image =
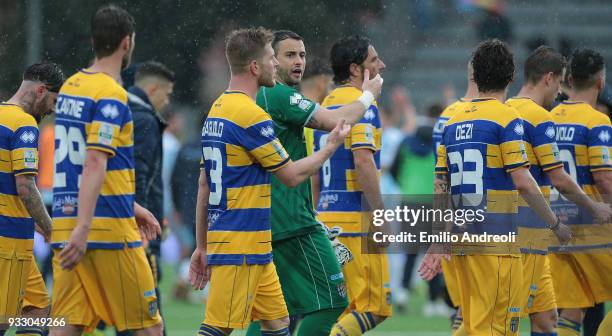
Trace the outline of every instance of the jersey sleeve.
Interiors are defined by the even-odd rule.
[[[436,164],[435,169],[435,173],[438,174],[447,174],[448,172],[446,149],[445,145],[441,142],[437,148]]]
[[[612,126],[609,119],[602,114],[601,117],[592,119],[589,124],[588,143],[588,151],[590,171],[592,172],[606,170],[612,170],[612,162],[610,156],[610,149],[612,133]]]
[[[241,145],[246,148],[249,153],[258,161],[263,168],[270,172],[274,172],[289,163],[290,159],[288,154],[278,139],[276,138],[272,121],[267,114],[263,113],[251,125],[243,129],[244,131],[239,140]]]
[[[257,104],[268,112],[274,121],[283,123],[288,126],[301,127],[305,126],[316,112],[319,107],[319,105],[302,96],[299,92],[291,88],[283,86],[277,87],[270,89],[262,88],[258,95]]]
[[[126,118],[129,113],[129,109],[127,105],[127,101],[119,98],[102,98],[97,101],[90,126],[87,135],[87,148],[99,150],[108,153],[111,157],[115,155],[118,147],[121,142],[120,138],[123,129],[126,125]]]
[[[523,138],[525,131],[522,119],[516,118],[507,124],[501,131],[499,142],[503,164],[507,172],[510,172],[520,167],[529,165],[525,145]]]
[[[350,141],[350,146],[351,150],[362,149],[362,148],[369,149],[376,152],[376,145],[374,133],[375,131],[375,126],[365,117],[369,114],[375,114],[372,110],[374,107],[371,106],[362,119],[356,124],[352,127],[349,135]]]
[[[532,128],[529,128],[530,132],[529,137],[534,153],[541,168],[545,171],[549,171],[563,166],[563,163],[560,158],[559,149],[555,140],[555,125],[551,117],[547,115],[545,119],[540,122]]]
[[[34,175],[38,174],[38,149],[39,131],[35,121],[33,118],[24,118],[24,120],[13,133],[11,141],[10,153],[12,169],[14,175],[30,174]]]

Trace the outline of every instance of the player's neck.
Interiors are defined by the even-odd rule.
[[[363,83],[363,79],[352,77],[346,85],[348,85],[356,88],[360,90],[362,89]]]
[[[89,71],[94,72],[101,72],[106,74],[113,78],[116,82],[121,83],[121,74],[123,59],[123,55],[115,53],[109,56],[101,58],[96,58],[92,66],[88,68]]]
[[[240,91],[246,94],[254,100],[255,100],[258,91],[260,87],[257,82],[257,80],[251,77],[247,74],[236,74],[231,76],[228,88],[229,91]]]
[[[22,108],[26,113],[31,114],[32,109],[35,103],[36,95],[33,91],[27,90],[23,82],[20,87],[16,93],[12,97],[6,101],[6,103],[16,105]]]
[[[541,106],[543,106],[544,100],[544,96],[537,88],[537,87],[530,85],[524,85],[520,90],[518,94],[516,95],[519,97],[529,98],[537,104]]]
[[[494,98],[503,103],[505,101],[506,97],[506,92],[505,90],[503,91],[498,91],[480,92],[480,90],[475,98]]]
[[[469,83],[465,94],[463,98],[465,100],[471,100],[477,97],[478,97],[478,91],[477,87],[475,83]]]
[[[588,90],[576,91],[572,90],[569,95],[569,100],[573,101],[577,101],[586,103],[590,105],[594,108],[596,108],[597,102],[598,91],[595,89],[586,89]]]

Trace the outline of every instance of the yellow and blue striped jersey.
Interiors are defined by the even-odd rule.
[[[54,182],[52,247],[61,247],[69,238],[72,230],[76,224],[78,209],[78,195],[86,152],[90,148],[108,153],[109,157],[107,163],[105,179],[98,197],[91,227],[88,237],[88,248],[120,249],[126,246],[131,247],[141,246],[141,240],[134,216],[135,177],[133,151],[133,127],[132,116],[127,104],[127,93],[110,75],[82,70],[69,78],[63,85],[57,98],[55,134],[55,167]]]
[[[35,119],[24,111],[20,106],[1,102],[0,107],[0,256],[9,256],[14,253],[25,253],[33,251],[34,222],[17,193],[15,176],[26,174],[38,174],[38,143],[39,131]]]
[[[214,265],[266,264],[272,261],[271,246],[271,173],[290,163],[289,156],[275,135],[272,121],[269,115],[257,105],[251,97],[241,91],[226,91],[213,103],[203,127],[201,141],[203,154],[202,167],[205,171],[210,191],[208,209],[208,222],[207,245],[208,263]]]
[[[529,161],[531,174],[539,186],[545,198],[549,199],[551,188],[551,183],[546,172],[563,166],[555,138],[556,132],[555,125],[549,112],[529,98],[525,97],[515,97],[507,100],[505,104],[517,110],[523,121],[525,131],[524,138],[527,155]],[[529,253],[546,254],[548,249],[548,239],[549,235],[548,226],[528,205],[521,197],[519,201],[519,240],[522,252]]]
[[[438,146],[440,145],[444,128],[450,118],[452,117],[465,106],[466,100],[460,99],[446,107],[438,118],[434,127],[432,136],[434,148],[433,147],[435,157],[437,154]]]
[[[601,196],[595,185],[592,172],[612,170],[612,162],[610,156],[610,151],[612,132],[612,126],[609,118],[585,102],[565,101],[560,104],[551,111],[552,117],[556,125],[556,140],[559,147],[561,160],[563,161],[565,170],[581,187],[587,195],[596,200],[601,200]],[[572,203],[556,192],[551,194],[551,202],[555,210],[567,214],[567,224],[574,225],[580,225],[580,235],[575,235],[573,247],[566,247],[566,249],[575,249],[599,247],[610,247],[609,238],[609,230],[602,234],[603,225],[594,225],[591,215],[585,211],[581,211]]]
[[[344,236],[359,235],[366,232],[366,227],[362,227],[362,215],[363,209],[361,188],[357,176],[352,151],[359,149],[368,149],[374,152],[374,161],[380,177],[381,124],[377,105],[375,101],[368,109],[360,121],[351,128],[350,134],[346,137],[345,142],[320,169],[320,194],[317,208],[320,220],[330,227],[338,226],[342,228]],[[323,101],[322,106],[332,110],[356,101],[362,93],[360,89],[350,86],[342,86],[333,90]],[[314,150],[318,151],[325,145],[328,133],[323,131],[314,130]]]
[[[518,195],[509,172],[528,165],[527,156],[523,139],[525,129],[517,111],[493,98],[482,98],[466,103],[466,108],[456,113],[445,126],[438,152],[438,160],[436,166],[436,174],[449,174],[453,204],[460,209],[485,209],[485,220],[466,223],[461,229],[467,232],[477,234],[503,234],[516,233],[517,229]],[[491,247],[490,251],[495,254],[516,253],[516,246],[500,246]],[[459,229],[456,225],[453,230]]]

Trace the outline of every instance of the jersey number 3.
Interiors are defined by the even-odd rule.
[[[212,161],[211,168],[208,172],[210,176],[211,183],[213,186],[210,193],[209,198],[209,204],[214,205],[219,205],[221,201],[222,195],[222,157],[220,149],[215,147],[204,147],[203,150],[204,161]]]

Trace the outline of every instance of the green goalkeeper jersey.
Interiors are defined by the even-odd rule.
[[[294,88],[277,82],[273,88],[262,87],[257,95],[256,101],[259,106],[269,113],[273,120],[275,133],[293,161],[297,161],[307,156],[306,146],[304,138],[304,129],[305,125],[315,113],[319,105],[304,97]],[[318,229],[319,225],[315,219],[315,213],[313,206],[310,178],[294,188],[288,188],[272,175],[272,188],[271,203],[272,214],[271,225],[273,242],[305,234]]]

